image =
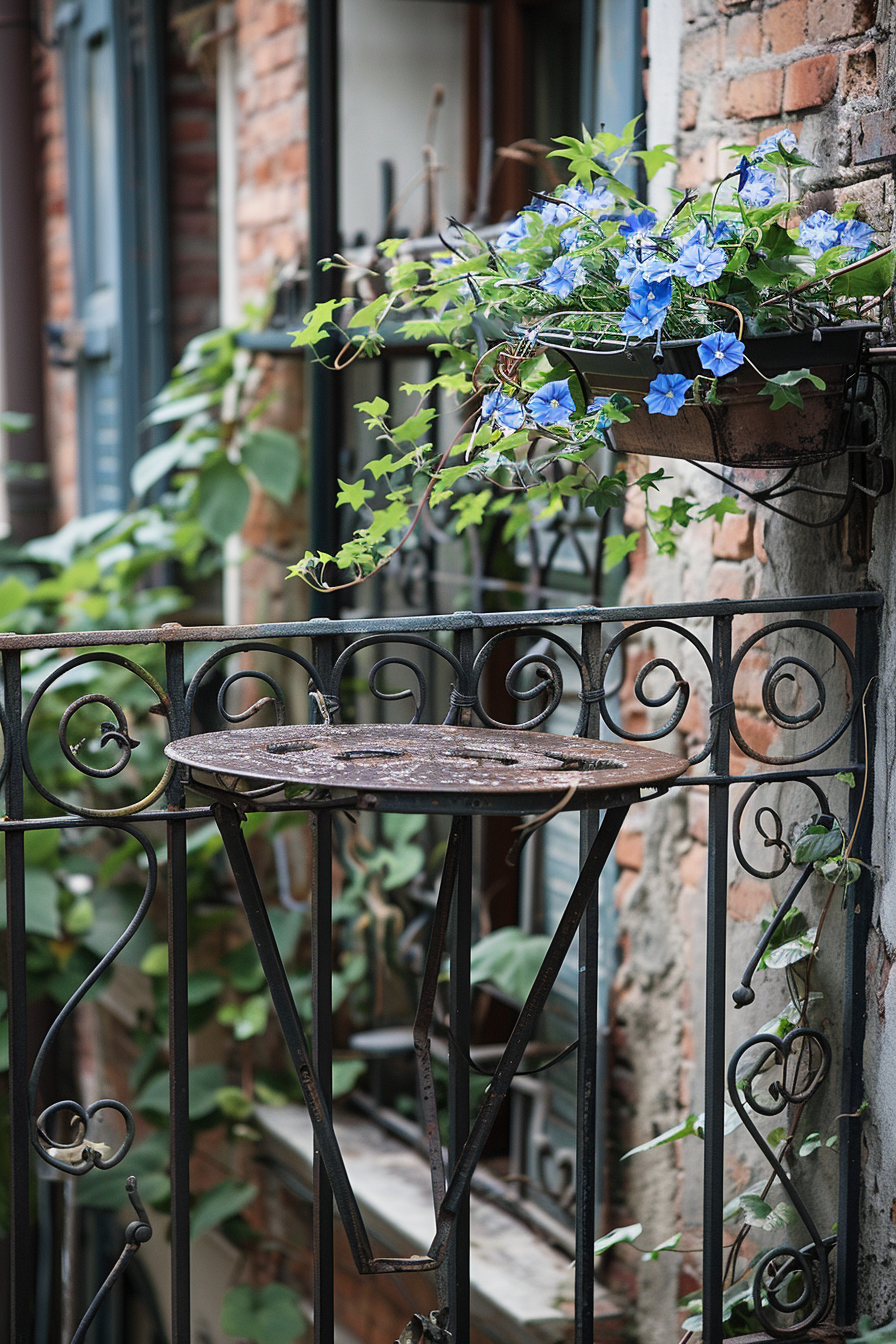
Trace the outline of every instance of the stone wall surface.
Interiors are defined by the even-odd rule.
[[[858,200],[860,217],[875,227],[881,246],[891,239],[894,185],[886,164],[855,166],[860,115],[893,104],[893,9],[885,0],[683,0],[677,186],[704,189],[733,166],[726,145],[755,143],[775,129],[790,126],[816,167],[804,173],[805,213]],[[706,801],[691,789],[687,799],[652,805],[643,819],[643,841],[625,843],[617,892],[622,958],[615,988],[615,1140],[621,1153],[702,1109],[703,906],[705,901]],[[689,529],[675,558],[659,557],[641,542],[622,599],[635,604],[855,591],[874,583],[889,593],[896,582],[893,537],[894,507],[891,496],[876,508],[870,569],[867,564],[869,517],[860,510],[839,526],[812,531],[742,500],[746,512]],[[875,827],[875,867],[882,876],[869,955],[868,1114],[861,1308],[880,1323],[896,1314],[896,1099],[892,1087],[896,1040],[888,975],[896,944],[896,889],[886,875],[886,856],[896,834],[890,821]],[[620,1164],[611,1225],[642,1221],[647,1246],[678,1229],[685,1251],[698,1245],[701,1145],[692,1138]],[[818,662],[835,703],[843,703],[844,686],[826,649],[805,636],[784,634],[748,653],[736,682],[735,709],[750,743],[774,754],[791,747],[763,712],[762,680],[773,659],[792,653]],[[622,1250],[609,1274],[635,1300],[637,1335],[646,1344],[666,1340],[679,1296],[696,1288],[699,1256],[677,1255],[672,1269]],[[760,933],[760,919],[785,892],[787,883],[757,881],[729,854],[729,981],[732,988]],[[666,750],[693,749],[707,732],[709,707],[702,669],[682,644],[660,636],[637,655],[677,657],[693,693],[676,741],[665,740]],[[813,987],[824,991],[826,1030],[837,1037],[842,975],[835,964],[843,933],[837,897],[828,912],[831,956]],[[886,785],[894,763],[892,688],[883,677],[875,816],[887,816]],[[773,1015],[782,999],[773,975],[757,980],[757,1004],[745,1015],[729,1013],[729,1049]],[[812,1169],[804,1168],[820,1226],[833,1223],[836,1165],[826,1153]],[[666,490],[709,503],[719,487],[695,466],[656,459],[673,477]],[[733,1191],[767,1175],[735,1134],[729,1142],[728,1174]],[[762,801],[777,806],[787,828],[815,809],[803,790],[786,786]],[[634,697],[634,666],[622,694],[627,726],[639,728],[663,722]],[[836,1128],[837,1097],[832,1095],[812,1114],[812,1127],[827,1135]],[[891,666],[896,643],[890,602],[884,622],[883,667]],[[820,882],[808,890],[804,906],[812,924],[828,893]],[[734,646],[765,621],[735,627]],[[739,772],[751,764],[735,749],[731,769]],[[832,794],[836,812],[845,816],[847,797]],[[658,671],[653,695],[665,689]],[[641,522],[635,504],[628,522]]]

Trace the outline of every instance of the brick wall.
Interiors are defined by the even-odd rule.
[[[214,79],[187,62],[180,41],[172,34],[169,41],[166,77],[169,222],[171,356],[174,363],[190,338],[215,327],[218,321],[218,257],[216,103]]]
[[[704,189],[732,166],[723,148],[731,143],[755,143],[774,129],[790,126],[817,167],[807,179],[806,213],[857,199],[860,215],[888,242],[892,223],[893,180],[881,165],[857,169],[853,163],[858,116],[881,105],[877,74],[886,68],[888,18],[869,0],[684,0],[679,109],[679,187]],[[620,844],[621,875],[617,890],[622,963],[615,984],[613,1038],[615,1056],[611,1116],[617,1155],[702,1109],[702,972],[707,826],[706,800],[690,789],[687,798],[668,798],[642,809]],[[750,506],[744,514],[690,529],[675,559],[657,557],[642,543],[634,556],[623,600],[634,604],[845,591],[865,585],[865,569],[850,560],[844,528],[812,533]],[[645,1245],[681,1231],[681,1248],[698,1248],[700,1240],[701,1145],[691,1139],[621,1165],[611,1188],[611,1226],[642,1221]],[[624,1248],[610,1268],[611,1282],[635,1300],[636,1331],[643,1344],[659,1344],[673,1327],[678,1297],[699,1287],[699,1254],[674,1255],[646,1264]],[[676,743],[663,744],[686,755],[706,738],[709,704],[705,673],[680,640],[658,647],[643,640],[633,652],[622,697],[627,726],[643,731],[650,713],[634,694],[634,676],[649,658],[662,654],[679,660],[693,691]],[[781,889],[750,877],[730,856],[729,951],[735,966],[755,943],[761,918]],[[769,654],[756,649],[746,659],[735,686],[738,719],[752,745],[767,751],[775,731],[763,710],[761,691]],[[656,460],[675,476],[668,493],[689,494],[706,504],[719,489],[691,464]],[[740,1189],[751,1176],[747,1158],[732,1140],[731,1175]],[[734,632],[734,647],[756,627],[742,620]],[[647,691],[656,694],[668,685],[659,671]],[[742,772],[749,764],[735,749],[731,769]],[[805,813],[804,799],[791,804],[794,819]],[[629,524],[641,522],[634,505]],[[669,716],[665,705],[655,726]]]
[[[73,318],[74,305],[70,225],[68,215],[65,121],[58,51],[34,44],[37,117],[38,168],[41,197],[44,304],[44,321],[63,325]],[[75,375],[72,369],[47,365],[45,372],[45,426],[53,505],[53,521],[60,524],[72,515],[77,508],[77,444]],[[52,4],[42,5],[45,31],[52,29]]]
[[[307,110],[305,60],[306,38],[304,6],[294,0],[238,0],[236,7],[238,62],[238,153],[239,175],[237,215],[241,295],[257,303],[268,291],[278,269],[302,256],[307,233]]]

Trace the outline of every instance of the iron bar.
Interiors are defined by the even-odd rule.
[[[874,882],[871,868],[863,865],[857,881],[846,890],[843,1007],[843,1045],[839,1129],[838,1247],[836,1273],[836,1324],[853,1325],[859,1314],[859,1218],[862,1181],[862,1120],[859,1112],[864,1098],[862,1061],[865,1033],[866,997],[866,953],[874,899]],[[857,612],[856,629],[856,659],[859,688],[863,695],[863,712],[857,715],[853,725],[853,758],[865,759],[870,767],[860,786],[850,791],[849,830],[856,855],[870,855],[874,809],[874,781],[872,745],[874,740],[875,696],[870,692],[878,673],[879,613],[872,611]]]
[[[333,1050],[332,1027],[332,981],[333,959],[332,930],[332,813],[325,812],[310,815],[312,839],[312,888],[311,892],[312,958],[311,972],[313,1013],[312,1052],[313,1065],[320,1085],[320,1099],[327,1115],[332,1116],[332,1072]],[[332,1344],[334,1330],[333,1191],[323,1164],[320,1143],[315,1135],[313,1159],[314,1344]]]
[[[7,979],[9,1040],[10,1228],[10,1344],[27,1344],[30,1337],[31,1316],[30,1247],[30,1119],[28,1103],[28,1036],[27,981],[25,955],[26,932],[24,832],[16,831],[5,838]],[[21,727],[22,712],[21,659],[18,650],[3,653],[4,708],[3,725],[7,761],[6,792],[6,814],[18,820],[24,816],[24,799]]]
[[[170,1251],[171,1277],[171,1344],[191,1344],[190,1210],[190,1164],[188,982],[188,935],[186,822],[176,813],[183,806],[184,792],[181,772],[174,772],[168,792],[170,812],[167,826],[168,886],[168,948],[170,1111],[170,1168],[171,1192]],[[173,737],[184,735],[190,730],[184,714],[184,651],[182,642],[166,646],[166,672],[170,706],[170,726]]]
[[[704,1069],[705,1075],[705,1129],[703,1214],[703,1344],[722,1344],[724,1165],[724,1116],[726,1069],[725,1046],[729,785],[719,784],[712,788],[709,795]],[[732,617],[723,615],[713,622],[713,655],[715,734],[710,766],[716,775],[728,775],[730,759]]]
[[[471,1026],[471,995],[470,954],[472,941],[473,879],[473,818],[464,816],[459,822],[457,883],[451,932],[450,1027],[453,1040],[449,1047],[448,1166],[451,1179],[455,1177],[470,1131],[470,1070],[468,1061]],[[468,1339],[470,1331],[470,1196],[469,1181],[452,1211],[453,1231],[448,1253],[448,1292],[449,1326],[453,1339],[458,1342]],[[438,1210],[441,1217],[445,1204],[444,1197]]]

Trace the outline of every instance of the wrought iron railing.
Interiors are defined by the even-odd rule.
[[[750,1002],[760,955],[808,879],[810,868],[801,870],[743,976],[727,970],[727,903],[732,855],[742,871],[768,881],[794,867],[793,826],[808,815],[831,816],[830,790],[838,776],[854,775],[847,823],[854,858],[866,856],[873,808],[865,765],[872,747],[879,595],[864,594],[603,610],[591,607],[535,612],[268,625],[0,637],[2,653],[7,927],[11,1206],[11,1340],[31,1341],[35,1285],[31,1268],[31,1185],[35,1160],[73,1176],[97,1168],[121,1168],[122,1208],[133,1205],[122,1252],[72,1337],[82,1341],[97,1309],[152,1231],[126,1163],[135,1125],[127,1104],[115,1098],[47,1099],[40,1074],[52,1045],[87,991],[114,962],[146,916],[156,886],[158,830],[165,827],[168,889],[171,1242],[171,1341],[190,1341],[190,1149],[188,1059],[187,827],[212,815],[206,800],[188,800],[184,773],[169,762],[143,797],[85,801],[77,780],[125,781],[137,743],[126,710],[107,689],[109,675],[127,673],[174,740],[211,727],[205,690],[215,684],[217,726],[244,722],[269,705],[283,722],[288,699],[275,666],[308,683],[311,718],[335,718],[344,704],[343,689],[361,666],[375,702],[405,701],[415,721],[548,729],[571,667],[580,703],[577,734],[649,742],[678,751],[691,694],[705,701],[705,734],[691,751],[692,770],[676,787],[708,790],[703,1191],[703,1335],[714,1344],[723,1336],[723,1292],[732,1254],[724,1227],[726,1095],[798,1213],[809,1242],[771,1247],[758,1261],[753,1306],[769,1335],[798,1334],[834,1310],[841,1325],[856,1318],[864,1001],[863,957],[870,910],[868,869],[846,890],[837,979],[843,988],[838,1040],[833,1042],[804,1015],[784,1038],[765,1032],[741,1042],[727,1061],[731,986],[737,1008]],[[131,836],[145,856],[146,890],[131,921],[63,1008],[36,1049],[29,1017],[26,954],[25,839],[29,831],[98,827]],[[769,1141],[759,1117],[803,1106],[832,1073],[838,1059],[839,1194],[836,1236],[824,1233],[793,1169]],[[580,964],[591,1007],[580,1013],[576,1173],[578,1244],[589,1248],[594,1236],[595,1080],[605,1075],[595,1012],[599,930],[593,906],[580,941]],[[469,1003],[452,1005],[449,1172],[463,1141],[469,1082]],[[333,1328],[332,1206],[327,1197],[316,1211],[315,1341],[330,1344]],[[469,1230],[460,1216],[451,1261],[451,1338],[469,1338]],[[484,702],[484,675],[490,659],[510,639],[515,651],[506,686],[519,714],[512,723],[495,719]],[[118,756],[110,765],[91,764],[83,742],[72,744],[78,713],[92,703],[108,711],[100,743]],[[580,1253],[576,1276],[576,1342],[592,1340],[592,1256]],[[89,1119],[103,1110],[119,1112],[125,1131],[116,1153],[90,1144]],[[57,734],[66,774],[46,780],[46,709],[50,701],[63,705]],[[312,1029],[318,1074],[327,1073],[333,1032],[321,995]],[[762,654],[761,711],[743,713],[739,677]],[[256,679],[266,687],[264,698],[245,709],[227,703],[235,685]],[[91,668],[98,686],[65,705],[57,695]],[[648,721],[635,730],[616,707],[622,686]],[[469,928],[454,931],[454,966],[468,957]],[[753,1089],[759,1071],[777,1067],[781,1075],[761,1097]],[[771,861],[752,857],[745,831],[749,820]],[[408,678],[401,693],[383,689],[385,669]],[[213,646],[191,676],[184,671],[198,644]],[[246,796],[245,808],[301,805]],[[761,722],[774,732],[757,746],[749,725]],[[583,842],[590,843],[597,819],[582,813]],[[56,1136],[63,1116],[75,1129],[63,1145]],[[53,660],[34,671],[37,651]],[[743,1069],[751,1050],[760,1062]]]

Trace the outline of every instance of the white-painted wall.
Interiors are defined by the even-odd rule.
[[[424,214],[424,197],[420,178],[428,115],[435,86],[444,86],[445,100],[439,114],[435,148],[444,170],[440,175],[439,202],[441,215],[463,212],[466,6],[458,3],[434,3],[429,0],[341,0],[341,67],[340,96],[341,152],[340,181],[342,230],[348,244],[360,230],[371,240],[377,240],[381,225],[380,161],[388,158],[394,162],[397,197],[418,179],[396,214],[398,224],[416,234]]]

